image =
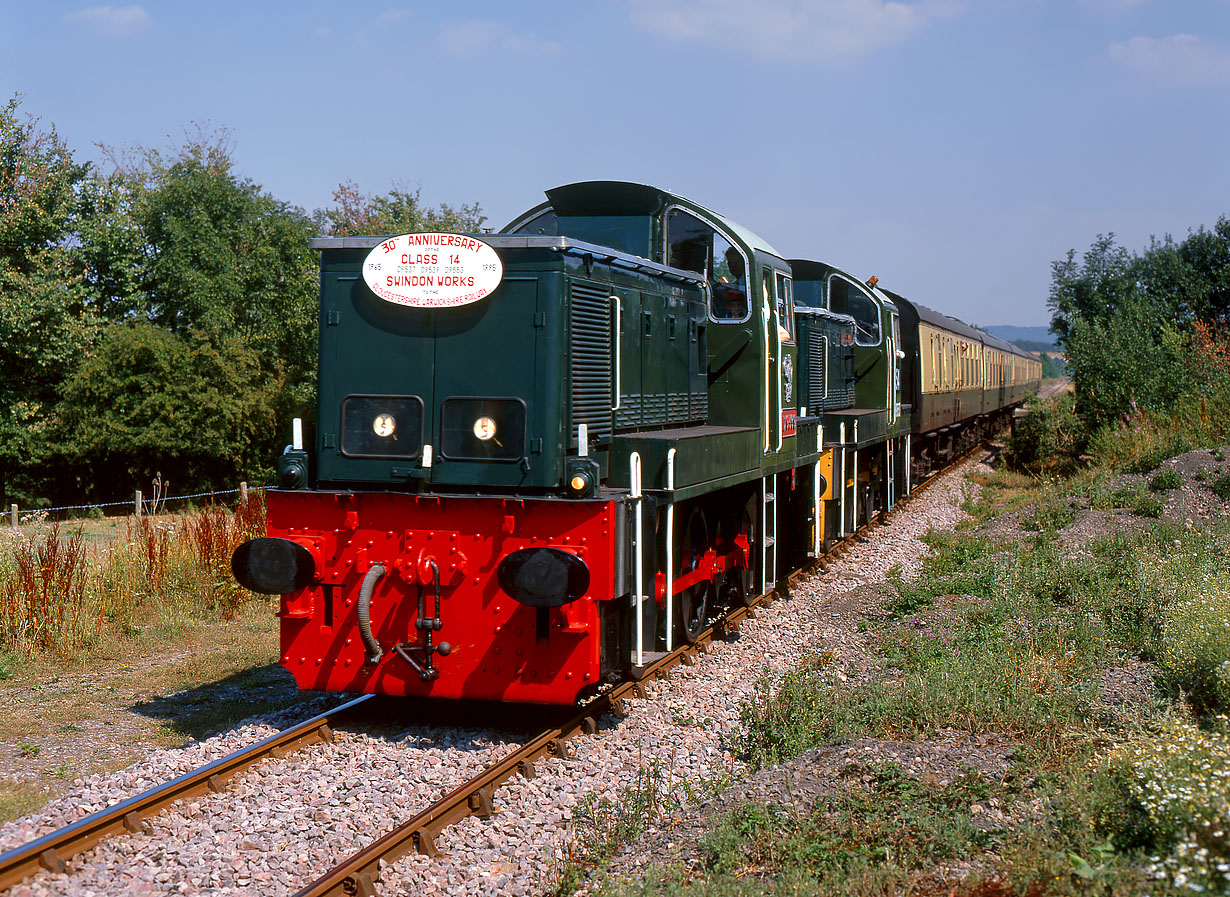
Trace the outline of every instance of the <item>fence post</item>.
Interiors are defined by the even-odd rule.
[[[18,504],[12,503],[10,511],[11,525],[13,529],[18,529]]]
[[[136,490],[135,495],[134,507],[135,517],[140,520],[142,513],[142,490]]]
[[[246,504],[248,497],[248,484],[242,481],[239,485],[239,494],[240,504]]]

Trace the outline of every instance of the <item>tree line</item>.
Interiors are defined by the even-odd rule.
[[[1049,303],[1052,327],[1074,385],[1074,394],[1037,404],[1013,436],[1011,454],[1017,463],[1044,468],[1071,469],[1090,459],[1111,467],[1154,466],[1163,458],[1200,446],[1224,446],[1230,439],[1230,240],[1230,219],[1222,215],[1211,229],[1201,226],[1181,240],[1154,238],[1140,253],[1118,245],[1112,234],[1098,236],[1082,257],[1073,250],[1053,264]]]
[[[1075,411],[1091,429],[1122,419],[1136,410],[1163,412],[1173,409],[1182,398],[1216,384],[1218,371],[1204,358],[1211,347],[1222,342],[1230,308],[1230,219],[1222,215],[1211,230],[1201,226],[1179,242],[1168,235],[1136,254],[1116,244],[1113,234],[1099,236],[1079,261],[1074,250],[1053,264],[1049,305],[1053,314],[1051,329],[1063,349],[1076,389]]]
[[[205,491],[242,480],[269,483],[276,454],[289,439],[289,419],[314,415],[319,261],[307,245],[312,236],[430,230],[477,232],[486,219],[477,203],[425,207],[418,191],[397,186],[386,194],[366,194],[350,181],[333,191],[334,205],[310,213],[275,198],[236,171],[227,132],[197,130],[171,151],[140,147],[104,153],[105,164],[80,162],[54,129],[23,113],[19,96],[0,108],[0,502],[36,507],[112,500],[147,484],[157,472],[177,491]]]

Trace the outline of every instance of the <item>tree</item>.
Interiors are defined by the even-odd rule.
[[[206,491],[247,478],[269,478],[277,439],[276,398],[283,386],[283,376],[257,349],[232,333],[203,331],[178,334],[145,320],[110,325],[97,347],[62,385],[63,398],[57,409],[62,435],[59,443],[66,479],[57,485],[70,493],[105,500],[118,492],[141,487],[158,471],[179,489]]]
[[[398,184],[385,196],[364,195],[352,181],[341,183],[333,194],[336,206],[325,210],[318,216],[321,229],[334,236],[398,234],[420,232],[447,232],[474,233],[480,230],[487,219],[476,202],[458,208],[443,203],[437,209],[423,208],[418,187],[412,192]]]
[[[1051,329],[1061,344],[1066,339],[1074,320],[1104,323],[1115,316],[1123,304],[1141,295],[1134,257],[1123,247],[1115,245],[1114,234],[1099,235],[1078,265],[1075,250],[1069,250],[1065,259],[1052,263],[1052,283],[1048,303],[1053,313]]]
[[[1156,305],[1141,297],[1133,297],[1119,307],[1118,314],[1104,318],[1075,318],[1065,341],[1067,363],[1072,376],[1076,394],[1076,412],[1092,427],[1121,417],[1136,407],[1151,410],[1166,410],[1190,385],[1186,335],[1177,325],[1159,314]]]
[[[1223,216],[1212,232],[1201,228],[1177,244],[1169,236],[1152,242],[1140,256],[1115,245],[1113,235],[1099,236],[1078,264],[1074,251],[1052,266],[1053,278],[1049,302],[1053,315],[1051,330],[1059,337],[1076,390],[1076,410],[1091,427],[1108,422],[1136,407],[1157,411],[1168,410],[1191,386],[1198,369],[1189,363],[1192,327],[1200,321],[1224,321],[1230,308],[1230,222]]]
[[[78,226],[83,205],[93,186],[88,166],[77,164],[55,130],[42,131],[36,118],[20,115],[20,99],[14,96],[0,111],[0,496],[28,503],[37,492],[23,472],[37,469],[45,449],[45,436],[58,385],[95,341],[100,326],[92,307],[94,294],[87,280],[87,265],[79,250]]]
[[[1040,355],[1040,360],[1042,364],[1042,378],[1049,379],[1061,378],[1067,375],[1066,366],[1062,360],[1054,357],[1044,351]]]

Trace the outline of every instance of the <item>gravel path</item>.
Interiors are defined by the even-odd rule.
[[[925,548],[917,539],[932,528],[949,528],[963,516],[958,506],[971,485],[964,476],[981,462],[969,461],[934,485],[902,514],[852,547],[828,572],[798,586],[792,597],[744,624],[741,635],[662,681],[647,683],[648,698],[629,701],[627,717],[604,719],[600,737],[573,740],[574,758],[540,760],[535,780],[516,778],[495,794],[495,815],[485,820],[472,817],[445,830],[436,841],[443,856],[433,859],[411,854],[383,871],[383,893],[536,895],[549,886],[569,848],[569,823],[577,803],[590,793],[615,798],[646,769],[655,768],[670,780],[702,784],[720,774],[742,776],[729,747],[740,730],[739,706],[750,697],[760,674],[779,676],[816,651],[830,652],[834,672],[853,679],[864,678],[870,665],[856,625],[870,604],[867,587],[898,563],[907,577],[916,573]],[[356,850],[474,774],[513,747],[497,732],[416,727],[379,733],[337,732],[337,742],[264,763],[237,779],[225,793],[201,798],[152,818],[153,835],[115,838],[73,859],[70,875],[41,874],[11,890],[13,897],[57,895],[186,894],[288,894],[325,871],[342,853]],[[257,726],[247,726],[180,750],[160,752],[120,773],[88,778],[37,814],[0,827],[0,851],[11,848],[318,712],[310,705]]]

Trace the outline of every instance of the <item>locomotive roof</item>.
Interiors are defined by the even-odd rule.
[[[520,215],[501,230],[506,231],[549,209],[553,210],[559,215],[644,215],[653,216],[664,212],[669,206],[678,206],[700,214],[730,233],[754,251],[762,251],[781,259],[785,259],[774,247],[756,233],[703,205],[680,195],[654,186],[631,182],[602,180],[577,182],[545,190],[548,200]]]
[[[704,283],[704,278],[695,272],[669,266],[606,247],[564,236],[475,233],[468,235],[496,249],[547,249],[562,253],[600,258],[625,269],[654,273],[669,279],[699,284]],[[310,238],[308,248],[318,250],[359,249],[373,249],[392,235],[364,235],[356,236]]]
[[[899,297],[890,292],[868,284],[849,272],[824,262],[810,259],[790,259],[789,262],[795,281],[803,281],[822,280],[832,274],[837,274],[854,283],[860,283],[874,294],[878,300],[890,308],[896,308]]]

